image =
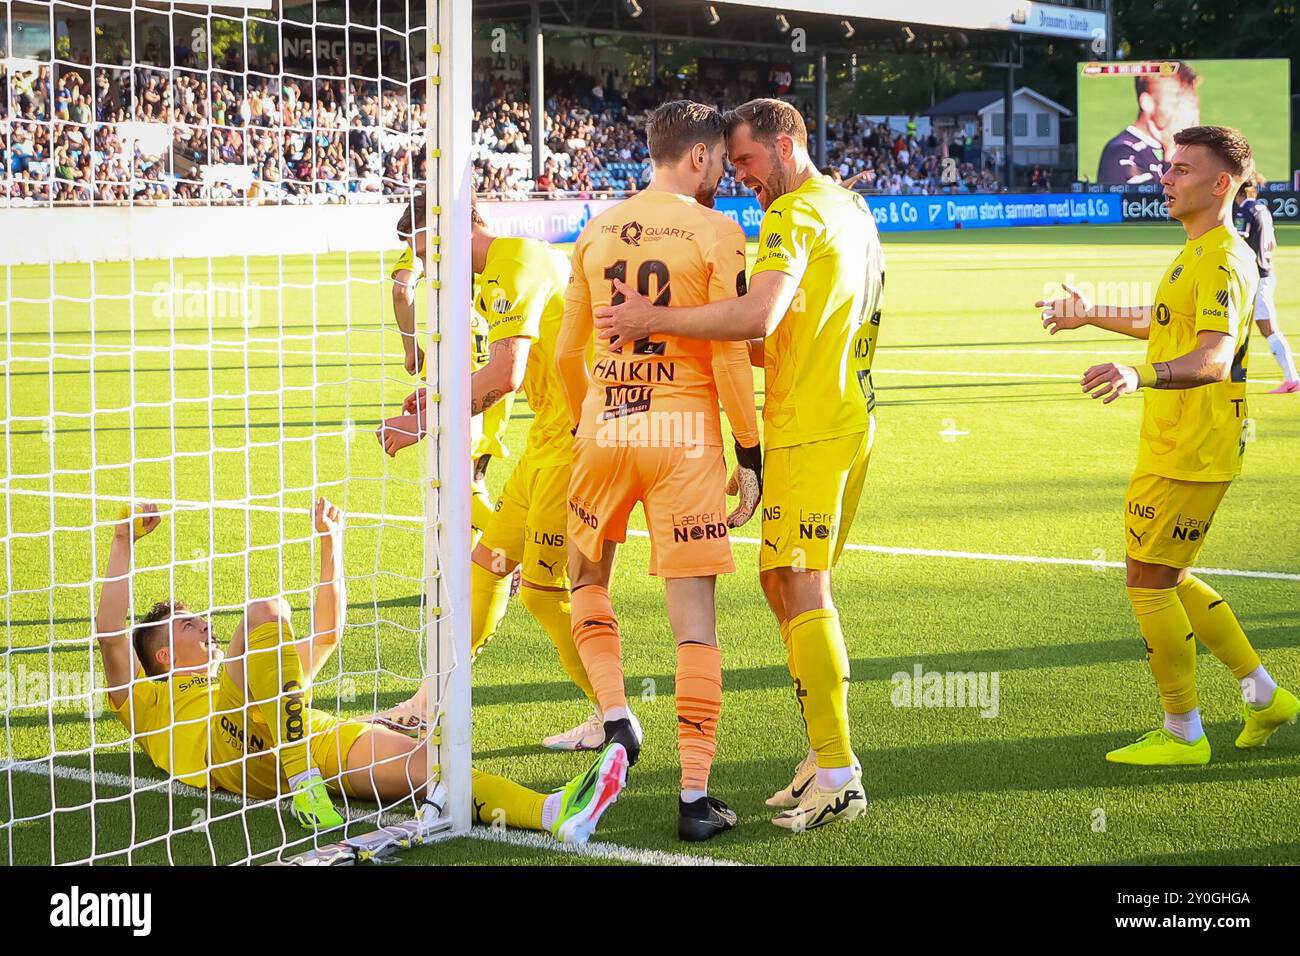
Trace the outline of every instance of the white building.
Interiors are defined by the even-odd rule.
[[[1019,167],[1072,165],[1070,157],[1061,156],[1061,119],[1073,115],[1066,107],[1027,87],[1022,87],[1015,91],[1013,101],[1013,145],[1016,163]],[[964,132],[974,133],[980,143],[983,155],[995,157],[999,167],[1004,147],[1004,96],[1002,91],[987,90],[961,93],[941,102],[927,112],[937,133],[948,130],[960,135]]]

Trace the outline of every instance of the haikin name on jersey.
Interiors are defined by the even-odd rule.
[[[129,927],[135,937],[148,936],[151,931],[151,916],[152,902],[150,893],[136,893],[81,892],[75,884],[68,893],[56,893],[51,898],[50,925],[61,928],[96,927]]]

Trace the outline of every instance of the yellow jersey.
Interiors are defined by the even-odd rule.
[[[213,704],[220,687],[219,678],[205,673],[187,673],[149,680],[140,670],[121,706],[110,705],[114,713],[157,767],[192,786],[208,789],[209,727]]]
[[[1190,352],[1196,346],[1198,333],[1205,331],[1224,333],[1234,340],[1234,357],[1228,381],[1180,390],[1146,388],[1137,471],[1180,480],[1215,482],[1233,480],[1240,472],[1247,412],[1246,389],[1248,343],[1259,276],[1253,251],[1234,229],[1221,225],[1185,245],[1162,278],[1155,299],[1147,346],[1147,363],[1165,362]]]
[[[563,320],[565,290],[570,272],[568,256],[538,239],[499,237],[490,244],[475,301],[474,317],[485,329],[486,348],[505,338],[524,337],[531,341],[522,390],[534,415],[524,453],[530,464],[539,468],[571,461],[572,441],[566,397],[556,365],[557,338]]]
[[[788,274],[798,282],[798,292],[776,329],[764,342],[766,393],[764,409],[764,441],[768,448],[779,448],[867,431],[875,401],[870,373],[878,336],[884,279],[884,256],[874,218],[862,197],[823,176],[816,176],[773,202],[761,222],[758,255],[750,277],[769,271]]]
[[[476,458],[484,454],[507,458],[508,450],[503,442],[510,416],[513,399],[511,394],[483,413],[481,430],[475,429],[472,434],[471,457]],[[471,373],[481,368],[488,362],[488,326],[485,318],[475,310],[471,310],[470,317],[471,349]],[[395,280],[400,272],[407,271],[414,273],[414,281],[418,282],[423,274],[423,262],[415,256],[412,246],[407,246],[392,268],[389,277]],[[427,355],[426,365],[421,368],[420,377],[427,382]]]

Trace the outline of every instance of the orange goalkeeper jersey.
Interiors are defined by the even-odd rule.
[[[606,342],[596,342],[589,364],[587,350],[593,334],[593,310],[621,300],[612,282],[618,278],[659,305],[694,306],[736,296],[745,290],[745,237],[733,220],[680,194],[650,188],[622,202],[587,223],[574,249],[556,358],[578,436],[618,445],[721,445],[722,435],[717,403],[721,400],[736,438],[746,448],[758,443],[752,372],[745,342],[711,342],[661,334],[610,350]]]

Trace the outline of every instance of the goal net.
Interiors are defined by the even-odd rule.
[[[388,848],[465,830],[469,823],[468,645],[457,609],[468,607],[468,329],[438,322],[450,304],[469,302],[468,243],[440,243],[440,235],[468,234],[468,154],[452,118],[469,119],[469,0],[249,0],[219,7],[119,0],[0,1],[0,300],[3,476],[0,480],[0,854],[8,864],[348,862]],[[316,636],[323,544],[312,515],[319,497],[343,511],[341,640],[310,683],[310,707],[336,720],[364,718],[426,689],[429,723],[407,763],[412,786],[374,802],[347,785],[332,795],[345,826],[316,833],[297,824],[284,776],[271,772],[271,792],[252,792],[253,761],[279,760],[280,748],[243,715],[232,714],[243,749],[223,787],[177,752],[198,725],[210,763],[218,758],[216,716],[193,717],[157,688],[181,679],[136,672],[116,696],[150,692],[172,709],[169,735],[148,739],[137,718],[118,719],[94,618],[109,587],[128,587],[122,642],[158,601],[175,602],[164,648],[178,668],[185,658],[175,621],[194,614],[226,652],[251,602],[286,601],[295,640]],[[403,248],[396,222],[415,202],[426,202],[430,235],[415,304],[414,343],[427,355],[428,436],[388,456],[374,433],[416,387],[394,319],[390,274]],[[162,523],[132,546],[130,573],[111,573],[109,558],[122,509],[156,504]],[[358,771],[353,753],[334,769]],[[224,663],[210,673],[228,683]]]

